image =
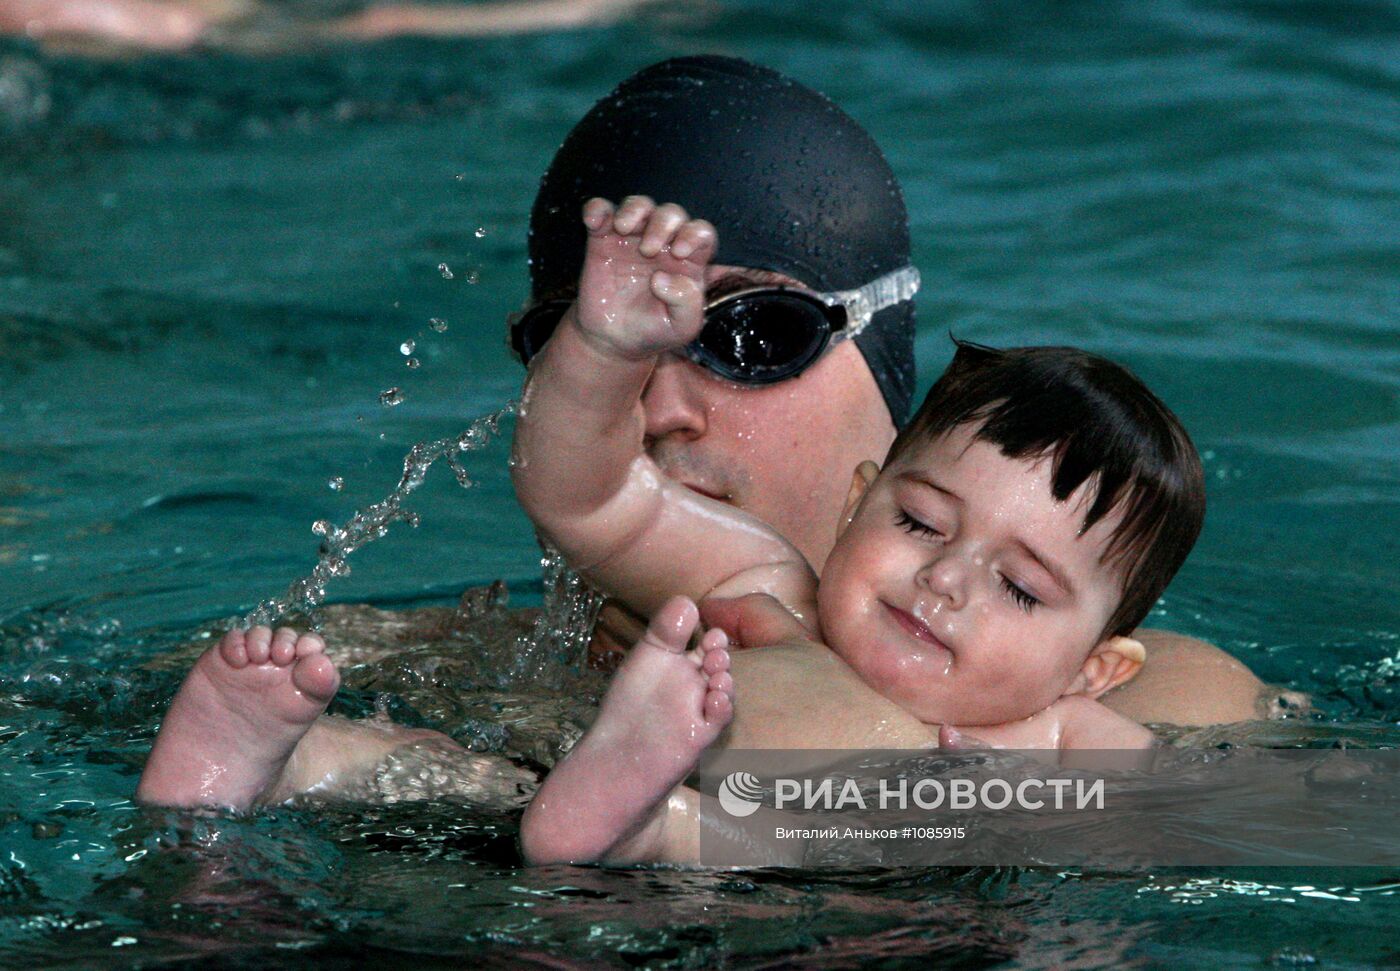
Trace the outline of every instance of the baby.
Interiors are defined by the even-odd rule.
[[[989,726],[1026,719],[1023,738],[1064,747],[1145,747],[1152,735],[1092,700],[1137,674],[1142,647],[1125,638],[1148,612],[1195,542],[1203,518],[1204,492],[1199,458],[1179,422],[1135,377],[1113,363],[1067,347],[998,351],[964,344],[879,469],[867,462],[855,470],[837,541],[819,579],[783,537],[729,505],[666,478],[645,454],[640,396],[660,353],[706,354],[727,341],[791,336],[705,331],[704,279],[717,244],[714,228],[673,206],[631,196],[618,207],[596,198],[583,207],[589,244],[577,299],[533,361],[517,423],[513,475],[520,500],[541,532],[587,579],[654,620],[613,680],[596,723],[541,787],[522,823],[522,845],[528,861],[694,861],[698,852],[698,796],[679,785],[722,731],[729,747],[919,747],[959,741],[957,726]],[[785,646],[729,655],[725,633],[713,628],[686,650],[700,618],[691,599],[751,597],[765,597],[737,614],[723,600],[711,601],[708,618],[760,626]]]

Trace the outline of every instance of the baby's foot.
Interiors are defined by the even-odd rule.
[[[656,855],[640,836],[674,788],[691,772],[704,751],[732,719],[733,690],[726,635],[718,629],[707,631],[696,651],[685,650],[699,619],[692,601],[677,596],[659,610],[614,677],[595,723],[546,779],[522,821],[521,844],[529,863],[642,860]]]
[[[705,270],[717,247],[716,229],[703,219],[692,219],[683,207],[673,204],[658,205],[647,196],[628,196],[617,208],[602,198],[591,199],[584,205],[583,220],[589,235],[577,302],[579,328],[594,344],[626,359],[639,360],[685,345],[697,335],[703,323]]]
[[[274,633],[265,627],[231,631],[198,659],[170,705],[137,790],[139,801],[172,806],[216,806],[243,809],[254,804],[274,787],[298,742],[324,710],[339,686],[339,676],[320,637],[283,628]]]

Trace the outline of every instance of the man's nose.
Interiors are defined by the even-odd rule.
[[[948,544],[939,549],[920,570],[917,577],[918,582],[929,589],[933,594],[945,600],[951,609],[959,609],[967,603],[970,577],[970,565],[967,559],[968,554],[958,548],[957,544]]]
[[[675,435],[688,439],[698,438],[705,433],[707,426],[707,406],[696,365],[674,354],[663,354],[659,358],[642,395],[645,418],[645,435],[649,440]]]

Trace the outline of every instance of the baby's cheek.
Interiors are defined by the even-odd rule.
[[[999,678],[994,671],[984,685],[985,697],[997,700],[988,709],[994,723],[1018,720],[1032,715],[1046,708],[1059,698],[1068,681],[1056,667],[1038,663],[1044,658],[1021,658],[1014,663],[1002,666]]]

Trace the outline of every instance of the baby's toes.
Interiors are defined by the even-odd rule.
[[[307,633],[296,639],[295,652],[298,658],[305,657],[312,654],[324,652],[326,646],[324,640],[318,635],[314,633]]]
[[[720,648],[706,653],[702,665],[702,669],[706,675],[712,678],[721,674],[727,674],[730,668],[730,659],[727,649]]]
[[[246,638],[246,632],[240,629],[232,629],[223,636],[218,645],[220,655],[224,662],[234,669],[241,669],[249,663],[245,642]]]
[[[332,661],[322,653],[316,653],[299,659],[292,670],[292,681],[296,688],[320,702],[325,702],[335,694],[340,682],[338,671]]]
[[[726,694],[732,697],[734,690],[734,685],[732,674],[726,670],[715,674],[707,675],[707,691],[718,691]]]
[[[282,627],[276,630],[273,634],[269,651],[269,658],[275,665],[284,666],[292,662],[296,656],[295,647],[298,635],[294,629]]]
[[[651,214],[644,227],[639,249],[642,256],[651,257],[658,255],[664,248],[670,245],[678,230],[687,223],[689,217],[686,211],[677,204],[669,203],[657,207]]]
[[[672,597],[653,616],[639,646],[645,644],[676,654],[683,653],[698,622],[698,611],[693,602],[686,597]]]
[[[732,719],[733,711],[732,691],[725,691],[712,689],[706,693],[704,704],[704,714],[707,724],[717,727],[723,727]]]
[[[728,638],[725,632],[719,629],[712,629],[705,634],[701,641],[700,648],[703,655],[702,668],[707,675],[714,676],[728,671],[730,667],[730,658],[728,650]]]
[[[272,633],[268,627],[259,625],[248,630],[245,635],[245,644],[249,663],[256,665],[267,663],[270,656]]]

